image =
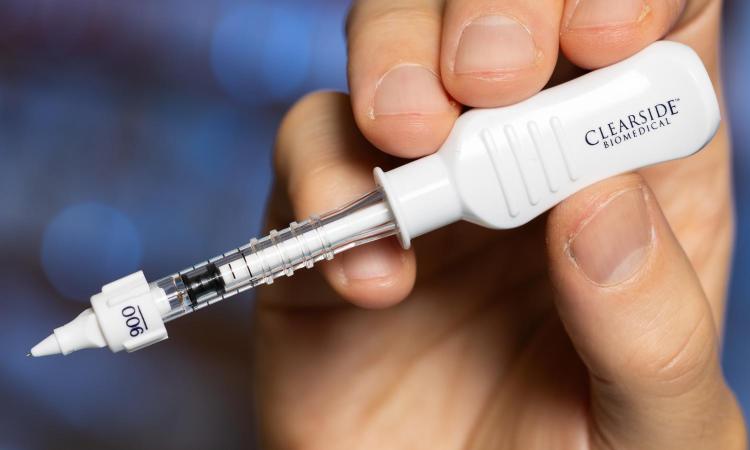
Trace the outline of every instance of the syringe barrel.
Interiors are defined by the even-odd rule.
[[[165,292],[169,307],[168,312],[163,317],[165,322],[176,318],[262,284],[271,284],[275,278],[285,275],[290,276],[299,268],[309,268],[319,261],[333,258],[335,254],[365,243],[395,234],[397,230],[389,207],[384,200],[382,191],[377,189],[343,207],[318,217],[314,216],[301,223],[292,222],[288,228],[279,231],[273,230],[265,237],[251,240],[248,244],[156,281],[155,284]]]

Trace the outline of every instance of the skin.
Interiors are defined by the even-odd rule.
[[[606,180],[576,194],[536,221],[513,231],[490,231],[463,222],[418,238],[407,252],[392,238],[355,249],[330,261],[261,289],[254,317],[254,381],[263,448],[296,449],[700,449],[744,449],[747,445],[742,415],[721,371],[718,358],[733,234],[729,140],[725,123],[707,148],[693,157]],[[338,206],[373,188],[371,170],[375,164],[387,168],[437,150],[463,106],[499,106],[521,101],[551,83],[567,80],[587,69],[611,65],[663,37],[690,44],[702,57],[720,93],[718,52],[721,4],[717,1],[649,0],[649,12],[635,23],[568,28],[574,1],[488,0],[362,0],[354,4],[348,23],[351,98],[339,93],[315,93],[304,98],[288,113],[279,131],[275,159],[277,175],[267,223],[274,228]],[[570,242],[601,211],[617,207],[614,197],[630,191],[643,193],[653,238],[646,259],[631,276],[614,285],[600,285],[589,279],[570,253]],[[456,74],[452,62],[463,25],[472,18],[500,11],[524,22],[541,52],[532,67],[508,72]],[[440,89],[434,95],[452,99],[445,110],[373,116],[371,109],[379,80],[395,65],[421,64],[438,77]]]

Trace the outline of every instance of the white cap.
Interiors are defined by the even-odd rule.
[[[74,351],[86,348],[100,348],[105,346],[106,342],[99,327],[96,316],[91,308],[87,308],[73,320],[67,324],[55,329],[52,334],[31,349],[30,356],[44,356],[56,354],[61,354],[66,355]]]
[[[92,307],[85,310],[73,320],[67,324],[55,329],[52,334],[31,349],[29,356],[44,356],[56,354],[66,355],[72,352],[87,348],[99,348],[107,346],[114,352],[123,350],[134,351],[167,338],[167,334],[161,314],[168,309],[163,290],[148,284],[142,270],[103,286],[102,292],[91,297]]]

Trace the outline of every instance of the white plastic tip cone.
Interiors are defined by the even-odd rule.
[[[58,340],[54,333],[53,333],[39,343],[30,350],[30,356],[36,357],[60,354],[61,350]]]

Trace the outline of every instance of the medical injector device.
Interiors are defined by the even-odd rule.
[[[623,61],[544,91],[525,101],[508,107],[470,110],[458,118],[451,133],[438,152],[386,172],[376,167],[374,173],[377,189],[339,209],[277,231],[221,255],[149,283],[141,270],[103,286],[101,292],[91,297],[91,307],[33,347],[29,356],[64,355],[85,348],[109,347],[113,352],[138,350],[167,338],[165,323],[255,287],[293,273],[352,248],[394,234],[407,249],[413,238],[463,219],[495,230],[521,226],[576,192],[602,179],[657,163],[691,155],[704,147],[718,131],[721,111],[710,79],[699,57],[688,46],[662,40]]]

